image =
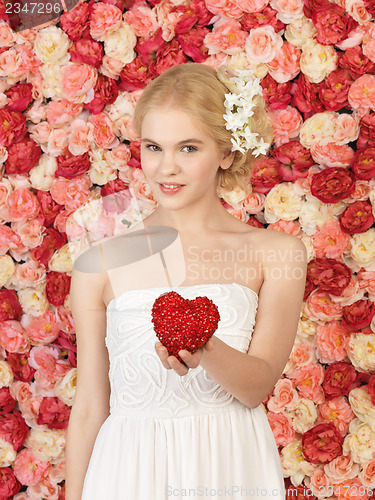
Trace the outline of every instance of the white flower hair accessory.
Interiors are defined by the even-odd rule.
[[[253,101],[254,96],[258,94],[262,95],[262,88],[260,84],[260,78],[253,78],[253,72],[249,70],[237,70],[237,76],[230,77],[231,87],[235,86],[235,91],[224,95],[226,98],[224,102],[227,113],[223,115],[226,122],[226,130],[232,130],[232,151],[238,151],[244,153],[253,148],[252,154],[257,157],[261,154],[266,154],[269,146],[258,133],[251,131],[248,123],[249,119],[254,113],[253,109],[256,105]]]

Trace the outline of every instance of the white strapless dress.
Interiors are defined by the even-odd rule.
[[[233,283],[153,288],[128,291],[112,301],[107,307],[107,331],[106,340],[110,361],[109,377],[111,386],[110,413],[98,432],[84,482],[82,500],[172,500],[203,498],[211,500],[257,498],[285,499],[283,475],[278,449],[264,410],[261,405],[251,410],[216,383],[200,365],[183,376],[178,376],[174,370],[165,370],[153,347],[158,340],[153,329],[151,310],[155,299],[164,292],[173,290],[189,300],[203,295],[213,300],[219,309],[220,319],[215,335],[230,346],[244,353],[248,351],[255,322],[258,300],[256,292],[244,286]]]

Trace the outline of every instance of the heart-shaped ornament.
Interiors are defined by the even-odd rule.
[[[184,298],[176,292],[172,291],[160,295],[154,302],[152,309],[152,321],[154,325],[154,330],[158,339],[167,349],[170,355],[174,356],[181,362],[185,364],[178,354],[181,349],[185,349],[192,353],[196,351],[208,341],[217,329],[220,316],[218,309],[214,302],[206,296],[199,296],[192,300]]]

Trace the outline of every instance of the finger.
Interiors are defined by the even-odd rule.
[[[166,369],[172,369],[169,362],[168,363],[168,358],[169,354],[167,349],[166,349],[160,342],[155,344],[155,348],[156,352],[160,359],[163,365]]]
[[[186,350],[180,350],[178,354],[188,367],[193,369],[197,367],[199,365],[201,357],[201,351],[199,350],[192,353]]]
[[[175,371],[178,375],[182,376],[187,374],[189,369],[189,368],[184,365],[174,356],[169,356],[168,359],[168,361],[170,365]]]

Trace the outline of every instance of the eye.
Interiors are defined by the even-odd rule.
[[[192,153],[196,151],[197,151],[197,148],[195,146],[189,145],[185,145],[183,149],[188,153]]]
[[[146,144],[146,149],[148,149],[152,151],[156,151],[155,152],[160,150],[160,147],[155,145],[156,144],[148,144],[147,146]]]

